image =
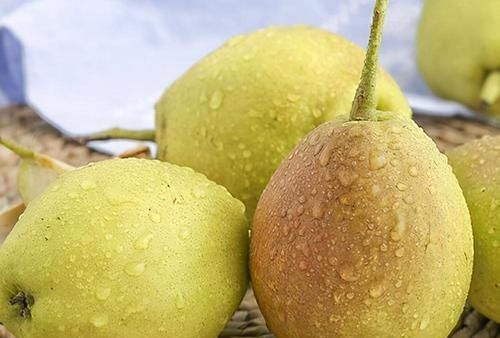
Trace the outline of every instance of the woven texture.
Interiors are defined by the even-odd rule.
[[[95,152],[63,138],[59,132],[40,119],[32,110],[26,107],[13,107],[0,111],[0,136],[14,140],[37,151],[43,152],[74,165],[81,165],[91,161],[96,161],[106,158],[105,155]],[[441,150],[446,150],[473,139],[486,135],[500,134],[500,130],[482,123],[461,118],[450,118],[423,116],[416,116],[416,120],[436,142]],[[219,337],[224,338],[251,337],[270,338],[274,337],[267,328],[251,290],[249,290],[238,310]],[[500,338],[500,326],[490,321],[472,309],[466,308],[454,332],[449,337],[456,338]],[[0,211],[4,208],[18,200],[15,178],[16,178],[18,158],[4,149],[0,149]],[[11,338],[4,329],[0,325],[0,338]]]

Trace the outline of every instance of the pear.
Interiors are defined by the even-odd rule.
[[[375,337],[401,337],[444,338],[449,334],[462,312],[472,274],[473,245],[471,223],[465,199],[446,158],[427,135],[411,120],[389,111],[377,111],[374,91],[376,76],[375,71],[383,21],[387,1],[377,0],[370,42],[364,69],[349,121],[331,121],[319,126],[303,139],[277,169],[263,193],[257,207],[252,228],[250,251],[250,270],[255,295],[268,325],[278,338]]]
[[[242,203],[232,197],[227,191],[193,170],[162,162],[142,159],[112,159],[69,171],[56,178],[41,194],[29,203],[26,210],[0,249],[0,320],[17,338],[120,337],[215,337],[239,304],[247,286],[248,227]]]
[[[448,157],[465,195],[471,215],[474,235],[474,242],[475,254],[473,274],[469,298],[470,303],[479,311],[496,322],[500,322],[500,263],[498,259],[500,251],[500,136],[493,137],[487,136],[479,140],[472,141],[448,152]]]
[[[339,36],[320,29],[306,26],[269,27],[246,35],[236,36],[192,67],[165,92],[156,104],[156,131],[154,135],[158,148],[158,159],[190,167],[205,174],[211,179],[225,187],[246,205],[248,218],[252,218],[259,197],[272,174],[286,155],[304,135],[323,122],[348,114],[363,62],[363,50],[351,42]],[[403,116],[410,117],[411,111],[404,96],[397,85],[387,73],[379,69],[380,85],[377,91],[377,108],[399,112]],[[91,135],[91,139],[123,138],[128,136],[142,140],[154,137],[153,133],[146,131],[137,131],[128,135],[126,130],[114,129],[110,131]]]
[[[481,110],[493,117],[500,118],[500,2],[496,0],[468,1],[440,0],[426,0],[419,26],[417,37],[417,57],[418,65],[425,80],[429,86],[435,93],[444,98],[458,101],[475,110]]]

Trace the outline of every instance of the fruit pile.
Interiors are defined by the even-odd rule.
[[[307,27],[272,28],[234,38],[193,67],[167,90],[156,105],[156,131],[130,131],[115,129],[91,135],[84,140],[128,137],[157,140],[159,160],[140,158],[114,158],[76,168],[2,138],[0,143],[22,157],[17,184],[24,203],[0,215],[0,223],[10,221],[14,227],[0,248],[0,320],[17,338],[216,337],[239,305],[251,278],[257,301],[271,331],[280,338],[361,337],[446,337],[456,324],[467,298],[478,311],[500,322],[500,264],[496,258],[500,247],[500,137],[486,137],[442,154],[430,138],[411,120],[411,111],[397,85],[377,64],[387,0],[377,0],[364,68],[362,50],[346,40],[321,30]],[[486,90],[476,92],[479,101],[490,112],[495,110],[494,77],[484,76]],[[442,37],[427,36],[422,29],[421,41]]]

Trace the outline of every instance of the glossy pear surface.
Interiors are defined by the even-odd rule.
[[[264,191],[257,207],[252,230],[250,258],[252,282],[256,297],[270,328],[278,338],[386,337],[444,338],[450,333],[463,310],[471,277],[473,253],[472,229],[465,199],[445,156],[440,153],[434,143],[413,121],[390,117],[380,121],[331,122],[321,125],[301,141],[277,170]]]
[[[446,99],[458,101],[476,110],[480,109],[481,103],[480,94],[486,77],[490,72],[500,70],[500,2],[496,0],[466,1],[444,0],[426,0],[420,22],[417,37],[417,61],[422,74],[429,87],[438,95]],[[484,112],[500,119],[500,99]],[[496,88],[500,91],[500,83]]]
[[[0,321],[19,338],[38,338],[183,337],[216,337],[238,306],[247,286],[247,258],[248,228],[243,204],[234,198],[223,188],[190,169],[156,161],[133,159],[116,159],[96,163],[64,173],[28,205],[24,214],[0,249]]]
[[[159,159],[190,167],[205,174],[211,179],[224,186],[237,198],[245,203],[248,217],[252,218],[259,197],[272,174],[291,149],[310,131],[320,124],[343,115],[347,119],[360,75],[364,57],[363,49],[341,37],[326,31],[306,26],[271,27],[245,35],[237,36],[199,62],[167,89],[156,106],[156,137]],[[411,112],[406,100],[397,85],[387,73],[379,69],[378,108],[398,112],[403,116],[410,117]]]
[[[448,157],[465,195],[471,215],[474,234],[475,257],[474,262],[474,270],[469,297],[470,302],[474,308],[496,322],[500,322],[500,263],[499,259],[500,253],[500,136],[493,137],[487,136],[481,139],[469,142],[448,152]]]

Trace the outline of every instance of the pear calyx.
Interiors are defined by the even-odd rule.
[[[34,304],[35,304],[35,300],[33,296],[31,294],[20,291],[9,300],[10,305],[19,307],[19,314],[22,318],[26,319],[30,319],[31,317],[31,310]]]
[[[357,89],[353,102],[350,114],[350,121],[369,120],[372,114],[376,109],[376,100],[375,93],[378,58],[382,37],[382,33],[385,16],[388,0],[377,0],[374,9],[369,41],[364,64],[362,71],[360,83]]]

